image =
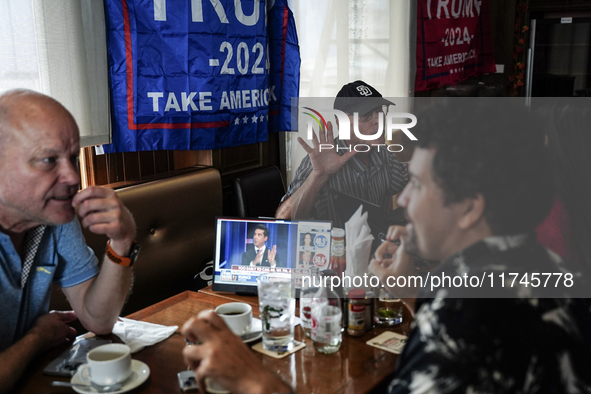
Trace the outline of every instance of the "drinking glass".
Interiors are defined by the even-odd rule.
[[[262,322],[263,346],[266,350],[272,351],[280,353],[290,351],[294,345],[295,298],[292,294],[293,288],[292,279],[289,277],[281,277],[264,275],[258,278],[258,290],[260,314],[260,318]]]
[[[375,323],[382,326],[393,326],[402,323],[403,317],[403,305],[402,300],[391,295],[384,289],[380,289],[379,296],[375,301]]]

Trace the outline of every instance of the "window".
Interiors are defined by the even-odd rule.
[[[82,146],[109,143],[110,133],[108,84],[103,2],[94,0],[5,0],[0,3],[0,91],[16,88],[26,88],[38,91],[53,97],[62,103],[74,116],[80,129]]]

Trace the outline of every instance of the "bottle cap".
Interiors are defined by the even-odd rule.
[[[365,299],[365,294],[366,294],[365,290],[361,289],[351,289],[348,293],[348,297],[351,299]]]
[[[341,228],[333,228],[331,231],[331,236],[334,237],[344,237],[345,235],[345,230]]]
[[[329,276],[327,277],[337,276],[337,274],[335,270],[330,269],[326,269],[319,274],[322,276]]]

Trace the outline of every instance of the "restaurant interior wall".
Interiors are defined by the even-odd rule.
[[[407,44],[408,48],[392,39],[392,28],[402,23],[386,23],[385,27],[375,21],[396,21],[405,14],[407,31],[414,31],[414,26],[409,22],[415,18],[396,10],[392,5],[403,3],[385,0],[376,1],[362,0],[347,2],[347,7],[342,6],[343,2],[335,0],[311,4],[311,0],[293,2],[302,54],[301,96],[335,95],[339,87],[350,80],[365,79],[386,95],[394,96],[405,91],[401,80],[392,78],[394,71],[406,66],[388,61],[390,54],[399,60],[410,54],[406,62],[414,56],[413,45]],[[98,184],[121,184],[132,183],[157,174],[174,174],[175,170],[196,165],[212,165],[220,171],[224,187],[224,202],[231,201],[230,180],[237,175],[266,165],[276,165],[285,170],[285,146],[280,135],[271,134],[269,142],[211,151],[155,151],[97,155],[92,147],[83,150],[81,166],[85,172],[85,185]],[[38,67],[43,61],[31,61],[33,55],[46,54],[47,50],[39,50],[37,44],[19,45],[12,41],[12,37],[25,35],[28,30],[22,23],[28,17],[14,15],[16,5],[29,8],[29,15],[34,7],[56,6],[63,1],[43,2],[39,0],[29,1],[9,0],[0,4],[3,17],[11,16],[12,23],[0,23],[0,50],[3,55],[0,61],[0,82],[2,90],[19,86],[40,90],[43,84],[40,80],[31,84],[21,80],[34,72],[39,73]],[[505,66],[503,73],[473,78],[485,82],[507,86],[513,52],[513,30],[516,0],[491,2],[490,12],[495,61]],[[530,10],[552,12],[589,10],[590,2],[582,1],[530,0]],[[81,26],[80,20],[71,26],[64,24],[50,30],[72,38],[52,39],[67,49],[83,36],[75,30]],[[68,68],[70,76],[67,84],[63,83],[57,85],[70,85],[73,77],[88,82],[94,80],[84,68]],[[96,11],[90,10],[91,18],[86,17],[97,25],[100,19]],[[85,0],[80,3],[96,7],[97,2]],[[287,164],[290,173],[296,169]],[[76,100],[82,104],[89,100]],[[407,77],[407,83],[415,78]],[[88,129],[82,125],[81,131]],[[286,177],[286,183],[292,178]]]

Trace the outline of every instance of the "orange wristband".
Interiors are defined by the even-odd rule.
[[[140,246],[137,242],[134,241],[131,246],[129,256],[125,257],[120,256],[112,249],[110,243],[110,239],[106,245],[106,255],[113,263],[124,266],[129,267],[133,266],[138,255],[139,254]]]

